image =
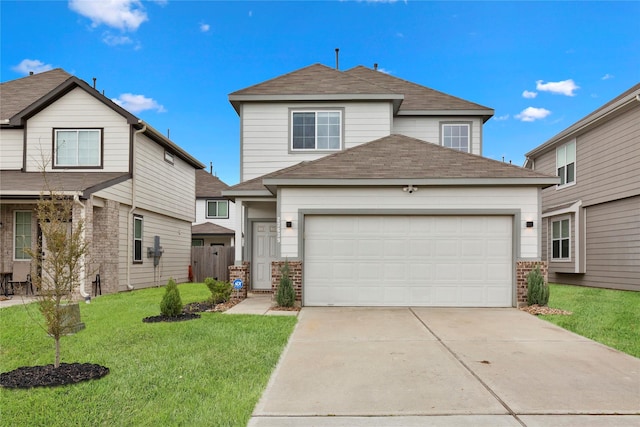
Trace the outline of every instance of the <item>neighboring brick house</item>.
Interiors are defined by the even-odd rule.
[[[90,244],[87,271],[93,275],[83,280],[78,293],[88,299],[94,272],[101,274],[102,293],[115,292],[164,284],[171,277],[179,282],[188,280],[191,242],[191,225],[194,220],[195,174],[203,165],[173,142],[144,122],[103,95],[84,81],[59,68],[0,84],[0,248],[0,265],[3,272],[10,272],[19,263],[32,263],[25,249],[34,246],[41,233],[34,209],[42,191],[47,190],[43,179],[44,175],[54,190],[77,200],[73,216],[85,218],[85,235]],[[148,250],[160,246],[155,257]]]
[[[249,280],[249,290],[270,291],[277,286],[279,265],[285,260],[291,261],[296,290],[303,305],[424,306],[515,306],[525,301],[526,287],[522,282],[527,271],[541,263],[540,242],[540,189],[559,183],[559,178],[482,157],[482,125],[494,115],[492,109],[362,66],[343,71],[315,64],[230,94],[229,100],[240,117],[241,182],[221,193],[235,201],[238,221],[236,240],[244,236],[244,246],[237,245],[232,274]]]
[[[549,280],[557,283],[640,291],[640,83],[631,88],[528,153],[525,167],[545,174],[557,174],[561,180],[559,184],[542,190],[542,258],[549,262]]]
[[[192,246],[234,246],[235,241],[236,213],[234,203],[222,197],[222,191],[228,189],[228,185],[212,174],[204,170],[197,170],[196,175],[196,217],[192,227]]]

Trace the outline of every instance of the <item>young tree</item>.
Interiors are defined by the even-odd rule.
[[[37,290],[37,298],[40,310],[44,317],[48,334],[55,340],[55,368],[60,367],[60,339],[63,335],[73,332],[74,325],[68,321],[68,311],[64,305],[73,300],[73,291],[79,286],[86,262],[85,257],[88,251],[88,244],[84,236],[84,219],[73,217],[73,211],[76,200],[70,196],[51,190],[41,195],[35,210],[37,219],[40,226],[42,239],[37,242],[36,248],[28,251],[32,258],[33,268],[32,282]]]

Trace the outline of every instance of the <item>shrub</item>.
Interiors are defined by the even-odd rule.
[[[538,265],[534,270],[530,271],[527,276],[527,283],[528,287],[527,300],[528,304],[532,305],[536,304],[542,306],[547,306],[549,299],[549,288],[540,270]]]
[[[209,302],[213,304],[217,304],[222,303],[228,301],[231,295],[233,289],[232,286],[229,282],[221,281],[220,281],[210,277],[205,278],[205,283],[211,293],[211,297],[209,298]]]
[[[172,317],[176,317],[180,315],[182,311],[183,307],[179,291],[177,285],[173,279],[169,279],[164,296],[163,297],[160,306],[161,314],[165,316]]]
[[[293,307],[295,302],[295,296],[296,296],[292,281],[290,277],[290,270],[289,266],[288,261],[286,261],[281,269],[281,277],[278,288],[276,294],[276,302],[278,306],[283,307]]]

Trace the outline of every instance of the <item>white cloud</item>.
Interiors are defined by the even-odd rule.
[[[515,118],[524,122],[533,122],[533,121],[546,118],[552,112],[544,108],[528,107],[519,114],[515,116]]]
[[[608,73],[606,74],[600,79],[605,80],[606,80],[614,78],[614,75],[608,74]]]
[[[32,72],[36,74],[47,71],[53,69],[52,65],[48,64],[44,64],[42,61],[33,59],[25,59],[11,69],[22,74],[27,75]]]
[[[522,94],[522,97],[529,99],[532,99],[536,97],[537,96],[537,92],[530,91],[526,90],[524,90]]]
[[[536,81],[536,90],[550,92],[554,94],[560,94],[568,96],[575,96],[574,91],[580,88],[578,87],[572,79],[556,82],[549,82],[545,83],[541,80]]]
[[[200,31],[203,32],[208,32],[210,29],[210,25],[205,23],[201,23],[200,26]]]
[[[69,0],[69,8],[75,12],[90,19],[93,27],[97,27],[102,24],[125,31],[136,31],[141,24],[149,19],[140,0],[100,0],[96,1],[78,0]]]
[[[504,121],[509,119],[510,115],[508,114],[500,116],[498,116],[494,117],[494,120],[497,121]]]
[[[120,95],[117,99],[112,99],[112,101],[129,111],[133,113],[137,113],[148,110],[154,110],[157,112],[162,113],[168,111],[163,106],[157,103],[154,99],[145,97],[146,96],[127,93],[125,93]]]
[[[133,41],[130,37],[126,36],[115,36],[108,32],[103,33],[103,37],[102,41],[106,44],[110,46],[124,45],[133,43]]]

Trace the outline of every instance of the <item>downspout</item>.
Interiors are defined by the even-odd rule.
[[[87,293],[85,289],[85,283],[86,279],[85,274],[85,256],[83,253],[82,257],[82,261],[80,264],[80,283],[79,290],[81,295],[85,300],[87,304],[91,302],[91,297],[90,293]],[[86,217],[86,210],[84,205],[79,199],[79,195],[75,193],[74,198],[74,202],[80,209],[80,218],[84,226]],[[86,237],[85,228],[83,227],[81,231],[81,238],[84,243]]]
[[[128,213],[127,218],[127,280],[126,285],[128,290],[133,290],[134,288],[131,284],[131,262],[132,256],[131,252],[132,248],[131,242],[132,242],[131,230],[132,222],[131,218],[133,213],[136,208],[136,178],[135,169],[136,165],[135,150],[135,144],[138,134],[144,133],[147,129],[147,125],[141,120],[137,121],[144,126],[140,129],[135,131],[132,140],[132,148],[131,152],[132,158],[132,186],[131,207]]]

